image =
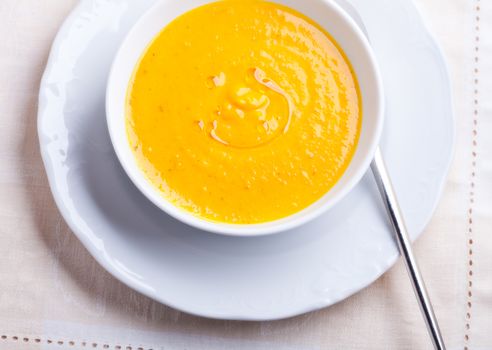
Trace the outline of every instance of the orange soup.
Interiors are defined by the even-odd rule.
[[[127,129],[129,140],[142,171],[163,196],[180,208],[210,221],[238,224],[250,224],[268,222],[291,215],[313,204],[333,187],[347,168],[356,149],[361,127],[361,101],[356,78],[347,59],[333,38],[314,22],[292,9],[268,2],[253,0],[225,0],[203,6],[186,13],[167,25],[146,50],[135,71],[128,91],[127,104]]]

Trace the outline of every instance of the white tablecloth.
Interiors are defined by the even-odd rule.
[[[327,309],[288,320],[273,322],[249,323],[206,320],[184,314],[152,301],[127,288],[109,275],[95,262],[69,230],[55,207],[40,158],[36,129],[38,87],[52,40],[58,28],[77,0],[0,0],[0,198],[0,349],[72,349],[85,348],[112,349],[227,350],[238,349],[431,349],[427,333],[405,271],[401,262],[370,287],[345,301]],[[457,125],[456,155],[444,195],[432,222],[415,246],[417,255],[449,349],[492,349],[492,97],[492,0],[418,0],[417,4],[429,27],[443,48],[449,64],[453,87]]]

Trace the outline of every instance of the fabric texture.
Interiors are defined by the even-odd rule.
[[[76,0],[1,0],[0,5],[0,200],[0,349],[72,349],[85,348],[116,349],[274,349],[432,349],[429,338],[404,267],[401,261],[374,284],[352,297],[330,308],[282,321],[253,323],[209,320],[187,315],[157,303],[131,290],[113,278],[96,263],[66,226],[53,201],[40,156],[36,126],[38,89],[51,44],[61,23],[75,4]],[[414,246],[448,349],[492,349],[492,100],[487,95],[492,89],[492,2],[483,0],[417,0],[417,4],[426,22],[442,47],[449,66],[454,96],[457,131],[455,157],[443,197],[431,223]]]

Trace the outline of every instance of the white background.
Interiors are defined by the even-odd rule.
[[[430,349],[426,331],[403,266],[400,262],[372,286],[334,307],[292,319],[277,322],[245,323],[206,320],[186,315],[158,304],[130,290],[107,274],[89,255],[68,229],[54,205],[39,154],[36,126],[38,88],[51,43],[59,26],[77,1],[73,0],[0,0],[0,331],[0,349],[75,348],[106,348],[184,349]],[[449,349],[492,349],[492,98],[492,2],[485,0],[417,0],[417,4],[427,24],[444,50],[451,71],[458,133],[455,159],[444,195],[432,222],[416,245],[416,251]]]

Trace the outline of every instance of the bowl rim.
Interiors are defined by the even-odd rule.
[[[174,0],[159,0],[134,24],[120,45],[111,66],[106,88],[105,108],[107,125],[112,146],[120,163],[126,174],[143,195],[166,214],[178,220],[183,223],[198,229],[222,235],[236,237],[256,237],[277,234],[294,229],[311,221],[323,214],[342,200],[360,181],[369,168],[380,141],[384,123],[384,93],[382,79],[375,54],[366,36],[350,15],[338,4],[332,0],[307,0],[318,2],[329,8],[341,19],[346,23],[357,37],[362,48],[367,55],[374,79],[376,97],[373,101],[376,107],[375,130],[369,144],[369,148],[355,173],[351,176],[345,185],[327,202],[314,209],[312,207],[328,194],[332,189],[328,190],[320,199],[298,212],[276,220],[263,223],[251,224],[235,224],[216,222],[200,217],[177,206],[163,196],[150,182],[136,164],[132,165],[127,162],[119,145],[114,125],[116,122],[112,112],[115,102],[110,98],[117,72],[117,63],[121,58],[125,47],[129,40],[164,3],[170,3]],[[265,0],[271,2],[286,6],[302,13],[298,8],[283,4],[281,0]],[[204,0],[207,4],[223,0]],[[343,49],[343,44],[337,40],[338,45]],[[140,52],[139,58],[144,53]],[[136,66],[134,61],[132,67]],[[349,166],[353,163],[351,159]],[[318,24],[324,28],[323,24]]]

